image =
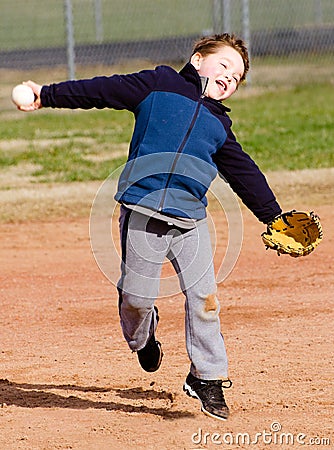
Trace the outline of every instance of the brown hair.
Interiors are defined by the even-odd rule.
[[[240,82],[244,81],[247,73],[249,69],[249,57],[247,48],[245,42],[241,39],[237,37],[233,34],[224,33],[222,34],[217,34],[207,37],[203,37],[194,43],[192,54],[193,55],[198,52],[204,57],[214,53],[220,48],[224,46],[229,46],[235,49],[241,56],[243,60],[244,64],[244,72]]]

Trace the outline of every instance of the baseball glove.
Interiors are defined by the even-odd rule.
[[[294,210],[281,214],[267,225],[267,231],[261,235],[263,241],[267,249],[271,249],[276,250],[278,255],[283,254],[288,254],[293,257],[305,256],[311,253],[321,241],[323,236],[321,224],[318,216],[312,212],[302,212]]]

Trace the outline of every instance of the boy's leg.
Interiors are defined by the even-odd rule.
[[[161,267],[168,249],[171,237],[166,235],[161,228],[160,222],[128,209],[122,207],[120,219],[121,244],[122,248],[122,276],[118,283],[120,320],[124,336],[131,350],[136,351],[143,349],[155,331],[158,322],[157,311],[154,307],[154,303],[159,291]]]
[[[216,283],[212,258],[211,241],[207,224],[205,221],[197,227],[184,234],[180,235],[173,239],[169,257],[179,276],[181,287],[186,297],[186,344],[191,363],[190,371],[195,377],[206,380],[226,379],[228,375],[227,358],[224,341],[220,328],[219,312],[220,308],[219,302],[216,296]]]

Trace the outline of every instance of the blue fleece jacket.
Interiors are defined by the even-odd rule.
[[[195,219],[205,218],[207,204],[206,195],[208,188],[218,172],[230,185],[233,190],[260,221],[267,223],[281,212],[280,208],[264,176],[250,156],[242,150],[231,129],[232,123],[227,113],[230,110],[217,101],[204,96],[201,79],[193,65],[189,63],[179,72],[167,66],[159,66],[154,70],[148,70],[137,73],[94,78],[86,80],[68,81],[43,87],[41,93],[41,102],[44,107],[81,109],[100,108],[128,109],[135,115],[135,126],[129,150],[128,161],[119,179],[118,190],[115,197],[120,203],[137,204],[170,215]]]

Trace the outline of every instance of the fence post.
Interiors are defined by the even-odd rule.
[[[72,0],[64,0],[65,17],[66,29],[67,53],[68,78],[72,80],[75,79],[75,53],[74,49],[75,45],[74,40],[73,15],[72,8]]]
[[[245,41],[247,45],[249,57],[249,61],[251,58],[251,47],[250,26],[250,17],[249,4],[249,0],[242,0],[242,26],[243,38]],[[250,71],[247,76],[247,84],[251,86],[251,76]]]
[[[231,31],[231,0],[223,0],[223,32],[226,33],[230,33]]]
[[[213,32],[218,34],[221,33],[229,33],[231,30],[231,0],[213,0]]]
[[[323,15],[322,0],[315,0],[314,3],[315,19],[315,23],[318,25],[322,25],[323,23]]]
[[[95,27],[96,41],[100,44],[103,40],[103,24],[102,5],[102,1],[100,0],[95,0],[94,3],[95,23]]]
[[[221,33],[222,21],[222,17],[221,4],[222,0],[213,0],[213,9],[212,13],[213,25],[213,31],[216,35],[217,34]]]

